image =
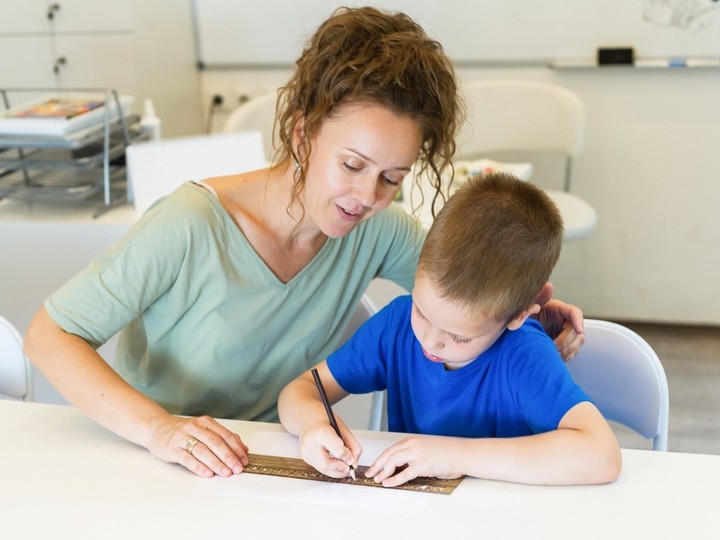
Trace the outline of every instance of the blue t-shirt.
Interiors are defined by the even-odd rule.
[[[516,437],[555,430],[563,416],[576,404],[591,400],[573,381],[553,343],[536,320],[528,319],[522,327],[514,331],[505,330],[494,344],[468,365],[455,370],[446,370],[442,364],[432,362],[425,357],[411,327],[412,297],[408,295],[397,298],[362,326],[346,344],[327,358],[329,369],[343,389],[351,393],[363,393],[387,389],[388,426],[390,431],[466,437]]]

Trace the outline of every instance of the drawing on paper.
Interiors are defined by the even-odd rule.
[[[675,27],[693,32],[698,32],[710,28],[720,28],[720,0],[644,0],[642,7],[643,20],[656,25]]]

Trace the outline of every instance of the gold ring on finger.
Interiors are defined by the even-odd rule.
[[[185,446],[185,450],[192,455],[193,453],[194,448],[199,442],[198,440],[192,437],[189,437],[187,441]]]

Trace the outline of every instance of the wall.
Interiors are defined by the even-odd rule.
[[[581,306],[588,316],[626,320],[718,325],[720,321],[720,281],[715,277],[720,263],[720,216],[715,207],[720,200],[720,164],[713,144],[720,139],[720,68],[649,69],[619,68],[569,69],[530,68],[459,68],[462,78],[516,77],[554,81],[578,93],[587,107],[587,147],[576,163],[572,190],[595,206],[599,219],[597,229],[587,238],[566,244],[553,278],[558,297]],[[216,91],[255,94],[274,88],[288,78],[287,68],[210,71],[201,73],[204,98]],[[546,187],[559,187],[546,185],[539,171],[535,181]],[[220,116],[215,123],[217,129],[223,124]]]
[[[135,24],[136,54],[135,61],[138,72],[138,87],[137,103],[142,105],[142,99],[148,97],[153,99],[157,115],[162,119],[162,135],[168,137],[192,135],[203,131],[199,81],[196,65],[194,31],[192,20],[192,7],[190,1],[164,0],[132,0],[133,16]]]
[[[406,12],[425,28],[429,34],[440,41],[455,60],[466,63],[503,61],[516,63],[543,62],[595,57],[597,47],[633,45],[639,57],[696,56],[716,56],[720,49],[720,34],[711,30],[720,18],[720,7],[711,0],[585,0],[578,2],[563,0],[546,0],[539,2],[519,0],[348,0],[341,2],[330,0],[277,0],[270,2],[263,0],[194,0],[197,19],[199,59],[209,65],[287,65],[293,62],[304,40],[338,5],[361,6],[369,4],[385,9]]]

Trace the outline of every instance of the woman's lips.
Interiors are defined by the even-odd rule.
[[[338,212],[341,218],[346,221],[358,221],[362,218],[363,214],[361,213],[355,213],[347,210],[341,207],[336,205],[338,209]]]

